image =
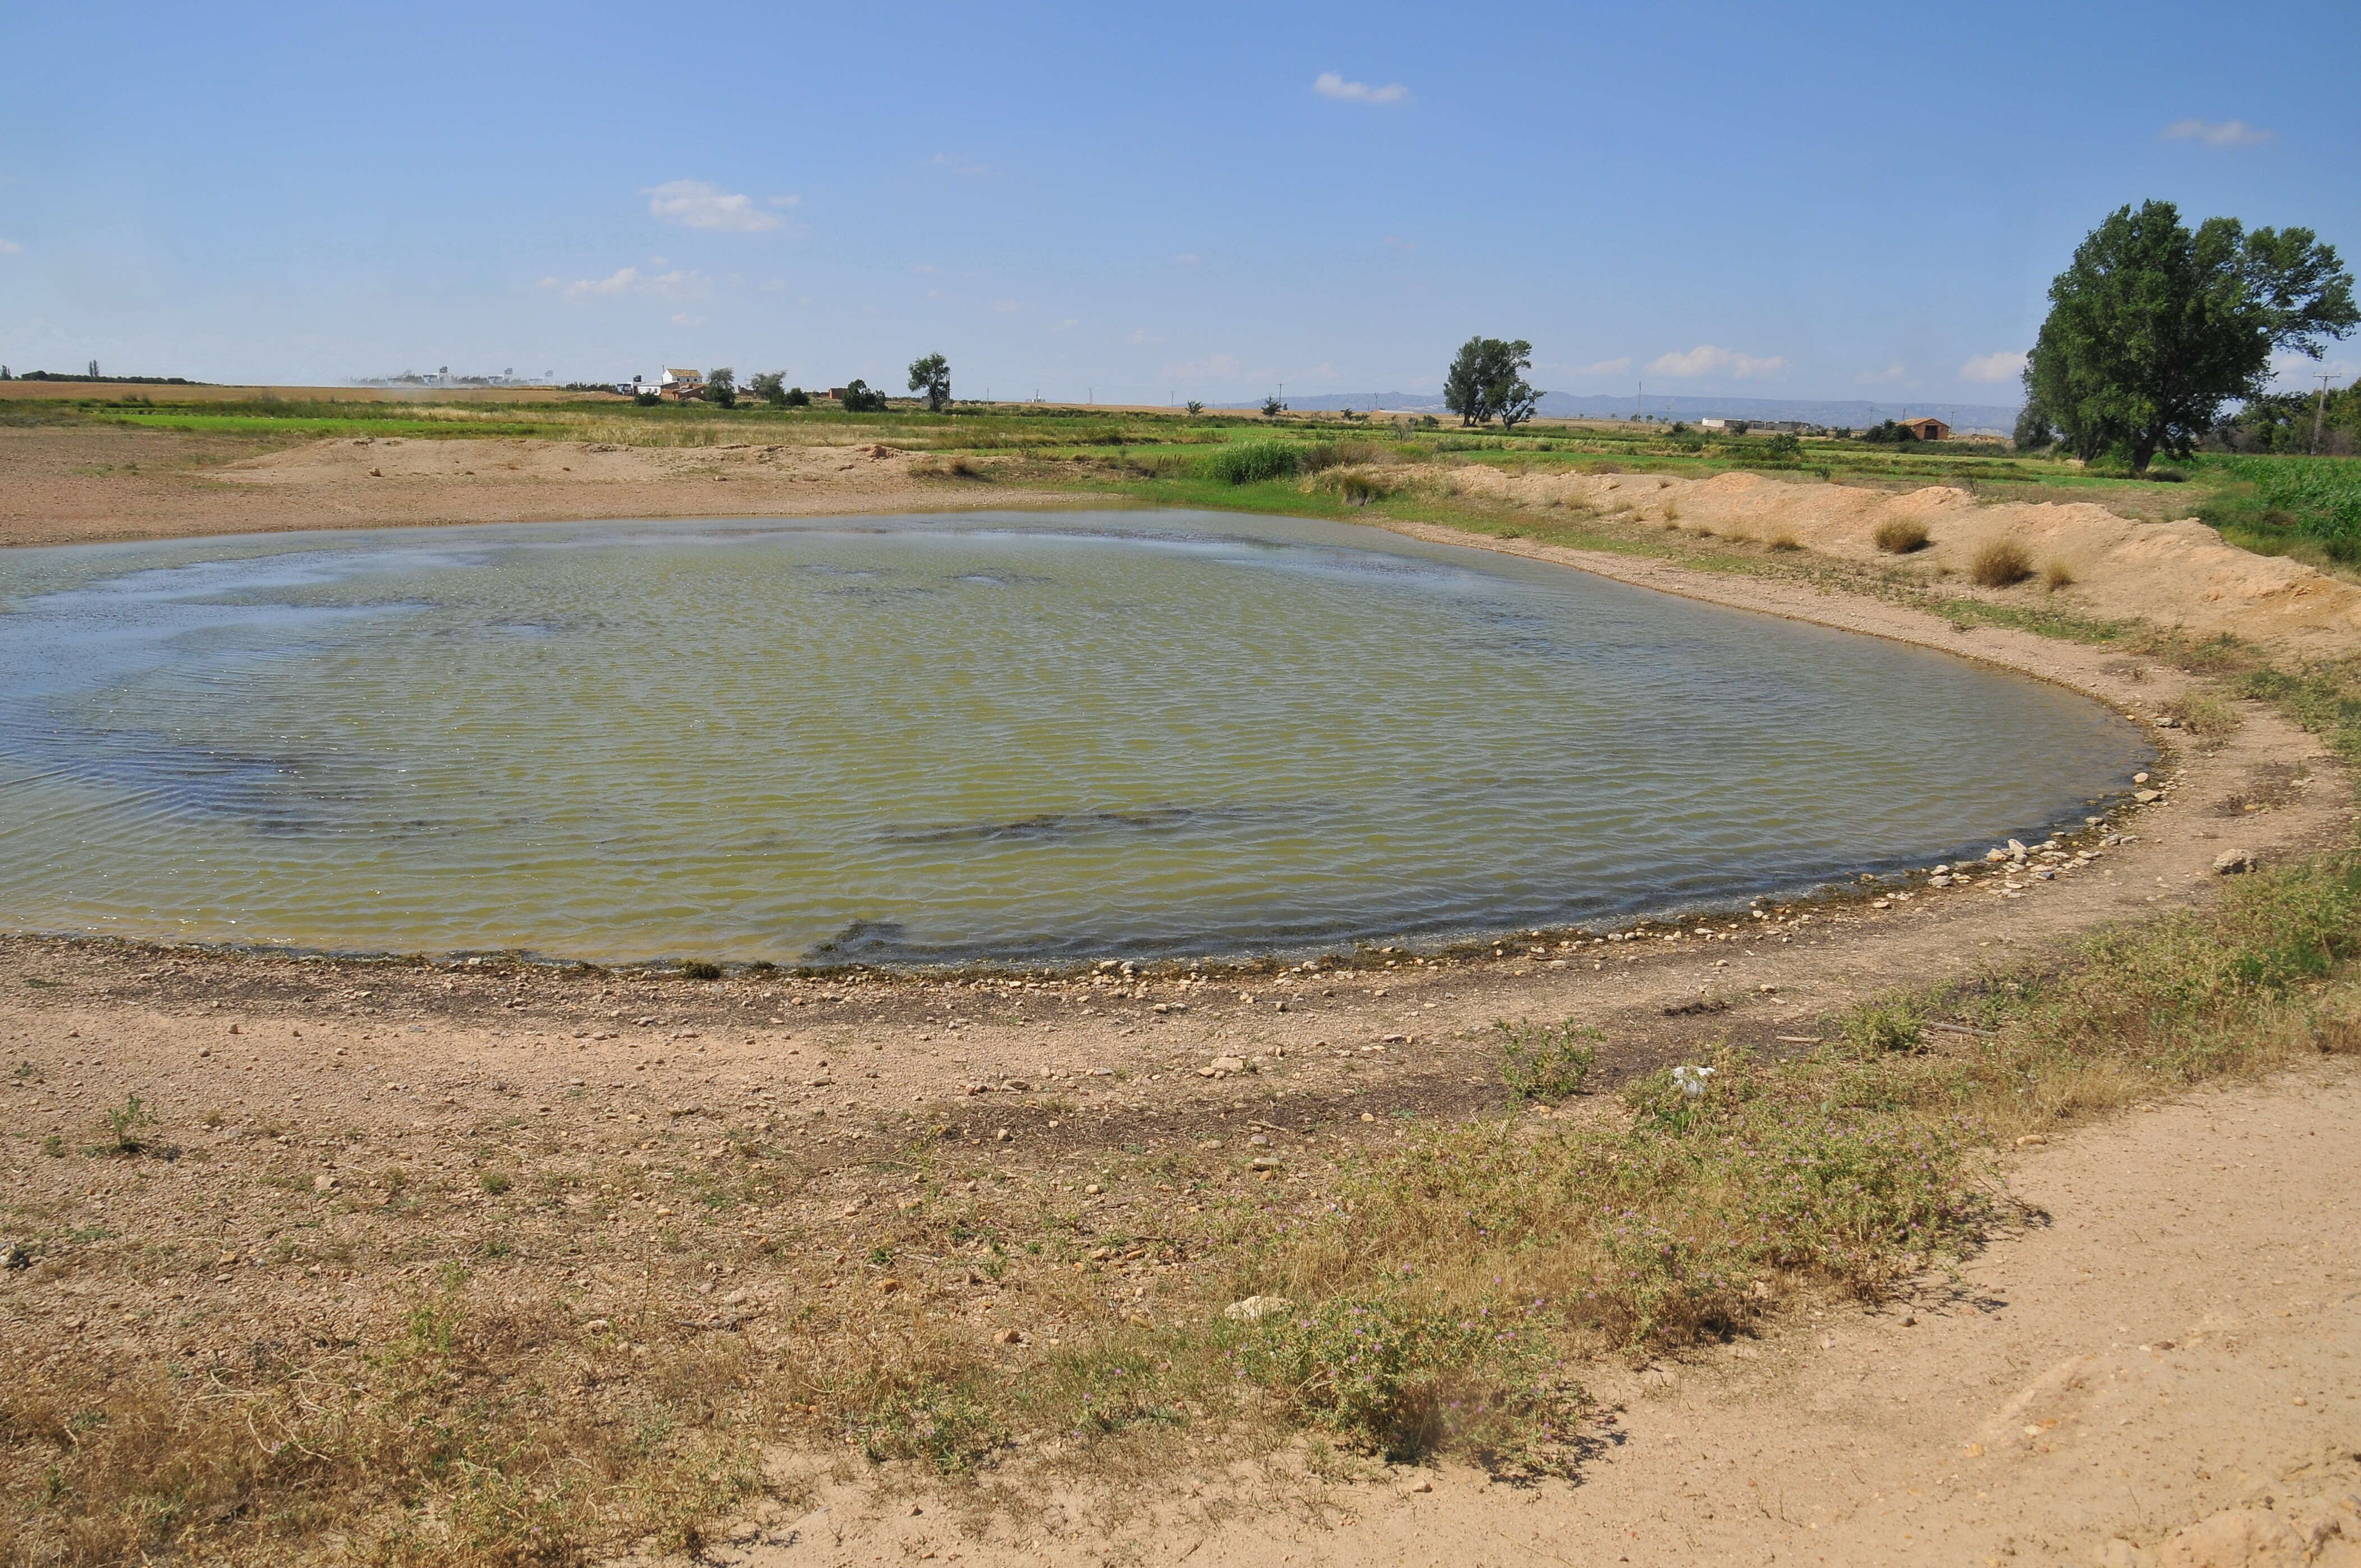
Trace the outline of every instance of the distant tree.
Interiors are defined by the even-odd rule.
[[[2012,438],[2015,448],[2022,452],[2038,451],[2056,444],[2058,438],[2056,430],[2046,411],[2037,400],[2028,399],[2016,419]]]
[[[642,407],[652,407],[660,404],[662,400],[661,394],[653,388],[642,385],[634,395],[635,405]]]
[[[1267,399],[1261,409],[1263,416],[1268,419],[1274,419],[1287,411],[1287,405],[1275,395]]]
[[[1521,372],[1531,368],[1531,345],[1523,340],[1498,340],[1477,335],[1464,344],[1447,369],[1444,388],[1446,409],[1460,415],[1465,426],[1482,425],[1498,417],[1507,429],[1533,416],[1540,394],[1521,378]]]
[[[733,368],[726,367],[710,369],[707,375],[702,394],[704,400],[723,408],[733,408],[738,398]]]
[[[950,367],[944,355],[934,353],[913,361],[908,368],[908,390],[926,396],[929,412],[939,413],[951,397]]]
[[[2145,473],[2158,452],[2185,458],[2213,424],[2224,402],[2264,395],[2274,350],[2287,349],[2318,359],[2324,340],[2341,338],[2361,323],[2351,274],[2309,228],[2245,230],[2235,219],[2212,218],[2191,232],[2171,203],[2154,201],[2116,210],[2085,238],[2048,291],[2052,307],[2024,371],[2028,400],[2047,411],[2070,451],[2086,460],[2120,449],[2136,474]]]
[[[98,379],[101,375],[99,363],[94,358],[88,362],[87,375],[91,379]]]
[[[5,364],[0,364],[0,381],[9,380],[15,378]]]
[[[1790,433],[1779,433],[1772,435],[1763,444],[1762,455],[1765,460],[1776,462],[1796,461],[1802,457],[1802,441],[1796,434]]]
[[[1184,405],[1185,411],[1192,417],[1202,413],[1203,406],[1201,400],[1190,400]]]
[[[880,391],[870,389],[862,378],[855,378],[846,386],[840,399],[840,405],[847,412],[862,413],[884,411],[887,406],[886,395]]]
[[[1859,439],[1872,444],[1908,444],[1917,441],[1917,436],[1914,431],[1888,418],[1876,426],[1863,431]]]
[[[810,406],[810,394],[800,386],[786,388],[782,399],[783,406],[802,408]]]
[[[768,405],[774,408],[786,406],[786,393],[783,372],[756,373],[749,379],[748,389],[751,394],[760,398]]]

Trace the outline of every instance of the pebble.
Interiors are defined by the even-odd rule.
[[[2162,798],[2160,791],[2150,788],[2143,788],[2133,791],[2133,799],[2138,804],[2151,804]]]
[[[1277,1296],[1255,1295],[1234,1302],[1224,1309],[1224,1316],[1228,1321],[1249,1323],[1257,1322],[1267,1316],[1287,1310],[1291,1304],[1287,1298]]]
[[[2213,861],[2213,870],[2218,874],[2227,875],[2249,872],[2257,869],[2257,860],[2249,850],[2232,850],[2224,851]]]

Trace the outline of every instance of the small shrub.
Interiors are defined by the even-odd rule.
[[[2053,559],[2046,565],[2043,573],[2043,581],[2046,591],[2055,592],[2073,585],[2076,579],[2070,567],[2062,560]]]
[[[488,1195],[500,1196],[510,1190],[512,1184],[511,1179],[506,1173],[496,1171],[487,1171],[480,1178],[481,1188]]]
[[[1930,541],[1929,531],[1924,522],[1915,519],[1891,519],[1878,525],[1872,536],[1876,548],[1883,553],[1897,554],[1912,554],[1927,546]]]
[[[1596,1065],[1598,1031],[1578,1026],[1571,1020],[1554,1025],[1498,1020],[1495,1026],[1501,1036],[1499,1065],[1503,1085],[1523,1099],[1562,1099],[1579,1093]]]
[[[2182,729],[2209,749],[2218,746],[2240,727],[2243,719],[2236,709],[2218,697],[2203,693],[2191,693],[2173,699],[2165,706],[2164,711],[2178,721]]]
[[[107,1142],[96,1151],[132,1158],[149,1151],[152,1146],[147,1132],[156,1121],[137,1094],[129,1096],[124,1107],[104,1113],[109,1131]]]
[[[1988,543],[1978,552],[1970,565],[1969,575],[1975,586],[1990,588],[2004,588],[2022,582],[2033,575],[2033,567],[2023,547],[2012,540],[2002,539]]]
[[[881,1390],[851,1421],[852,1434],[871,1461],[922,1460],[945,1475],[969,1471],[1010,1440],[1007,1431],[980,1400],[963,1387],[948,1387],[928,1380],[908,1387],[890,1386]]]
[[[1771,536],[1767,543],[1767,548],[1775,553],[1799,552],[1803,547],[1792,532],[1782,530]]]
[[[1894,1052],[1910,1052],[1920,1048],[1924,1033],[1916,1017],[1906,1006],[1874,1003],[1856,1008],[1842,1023],[1842,1037],[1847,1047],[1859,1056],[1873,1057]]]
[[[697,981],[714,981],[721,978],[723,971],[719,964],[705,960],[690,960],[681,964],[679,971],[683,978]]]
[[[1241,1371],[1290,1409],[1393,1462],[1414,1462],[1449,1445],[1493,1453],[1521,1452],[1546,1410],[1534,1387],[1543,1340],[1493,1319],[1466,1317],[1384,1298],[1337,1298],[1309,1309],[1267,1316],[1238,1353]]]
[[[68,1152],[68,1146],[62,1135],[53,1133],[44,1135],[40,1145],[41,1152],[46,1156],[52,1157],[64,1157]]]

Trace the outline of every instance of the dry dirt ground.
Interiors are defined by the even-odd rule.
[[[1073,499],[957,477],[933,459],[875,444],[623,447],[607,444],[486,439],[335,439],[290,447],[244,438],[103,427],[0,428],[0,547],[322,529],[664,517],[758,516],[1071,505]]]
[[[2161,730],[2160,795],[2050,855],[1976,866],[1967,884],[1684,923],[1632,941],[1560,932],[1448,964],[1401,955],[1351,968],[1130,975],[1104,967],[1053,978],[735,975],[723,981],[507,965],[351,964],[105,944],[0,943],[0,1244],[38,1238],[0,1278],[0,1338],[16,1367],[137,1370],[250,1355],[257,1345],[348,1342],[388,1321],[449,1260],[592,1336],[653,1305],[683,1333],[741,1335],[755,1355],[774,1345],[801,1292],[879,1287],[872,1245],[939,1210],[1064,1230],[1074,1252],[985,1277],[964,1252],[905,1253],[891,1264],[909,1298],[1025,1338],[995,1354],[1027,1356],[1092,1313],[1202,1310],[1190,1285],[1222,1245],[1182,1190],[1312,1199],[1343,1157],[1454,1116],[1603,1114],[1605,1095],[1521,1112],[1499,1090],[1486,1034],[1496,1017],[1577,1017],[1604,1030],[1607,1083],[1730,1043],[1802,1050],[1852,1001],[1889,987],[2024,962],[2099,924],[2208,899],[2224,850],[2274,860],[2350,840],[2352,789],[2313,740],[2256,704],[2213,751]],[[2027,1217],[1963,1272],[1879,1310],[1800,1305],[1775,1334],[1693,1361],[1594,1377],[1613,1412],[1574,1484],[1507,1488],[1459,1472],[1317,1478],[1287,1457],[1137,1478],[1003,1519],[893,1472],[820,1467],[794,1486],[815,1502],[741,1521],[716,1558],[760,1562],[1943,1562],[2297,1563],[2301,1531],[2330,1563],[2361,1541],[2354,1306],[2361,1283],[2361,1084],[2330,1070],[2200,1095],[2013,1157],[2005,1179]],[[1651,586],[1947,648],[2071,685],[2146,719],[2181,689],[2172,672],[1997,628],[1969,632],[1884,601],[1507,543]],[[132,1094],[158,1119],[140,1137],[179,1158],[87,1157]],[[516,516],[524,481],[483,510]],[[913,1192],[922,1146],[935,1185]]]
[[[978,1542],[962,1529],[957,1498],[846,1484],[741,1527],[710,1561],[757,1567],[922,1560],[999,1563],[1385,1564],[2080,1564],[2183,1568],[2361,1564],[2361,1080],[2339,1069],[2188,1097],[2015,1158],[2006,1179],[2023,1223],[1961,1269],[1870,1312],[1830,1307],[1800,1314],[1774,1334],[1678,1364],[1606,1369],[1591,1388],[1609,1407],[1576,1479],[1510,1487],[1467,1470],[1370,1469],[1355,1481],[1314,1485],[1277,1466],[1241,1465],[1187,1478],[1113,1516],[1087,1494],[1061,1499],[1021,1539]]]

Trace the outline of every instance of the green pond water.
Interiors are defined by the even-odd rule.
[[[511,949],[588,959],[884,960],[1247,951],[1623,919],[1920,864],[2081,820],[2151,757],[2134,728],[2070,693],[1932,652],[1667,598],[1545,565],[1317,521],[1119,511],[711,523],[604,523],[316,534],[17,551],[0,556],[0,923],[11,929],[407,953]]]

